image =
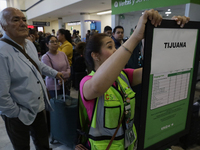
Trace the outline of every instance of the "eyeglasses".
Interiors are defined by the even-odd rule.
[[[49,41],[49,43],[58,43],[58,41],[56,40],[53,40]]]

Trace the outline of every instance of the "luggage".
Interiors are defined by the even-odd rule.
[[[65,95],[64,86],[63,87],[63,95],[58,95],[57,97],[57,89],[55,89],[55,91],[56,97],[51,99],[50,100],[51,105],[54,110],[50,112],[50,125],[51,139],[51,143],[53,144],[55,140],[73,149],[74,149],[75,145],[77,142],[77,130],[76,132],[77,127],[77,123],[78,109],[77,104],[78,106],[78,99],[73,98],[67,95]],[[55,83],[56,85],[56,81],[55,79]]]

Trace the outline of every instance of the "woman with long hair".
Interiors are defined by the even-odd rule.
[[[60,29],[57,31],[57,38],[58,40],[61,44],[59,48],[57,49],[60,51],[65,53],[68,59],[70,66],[72,65],[73,49],[73,47],[71,43],[72,43],[71,35],[69,31],[70,30]]]

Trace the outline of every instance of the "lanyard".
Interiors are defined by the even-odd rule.
[[[125,128],[126,126],[125,133],[125,148],[126,148],[133,143],[136,137],[134,132],[133,129],[133,120],[130,120],[131,114],[131,110],[130,99],[126,93],[124,89],[120,83],[119,79],[117,77],[116,82],[119,84],[120,88],[121,91],[123,95],[123,99],[127,101],[124,101],[124,110],[125,120],[124,118],[125,124]]]
[[[116,81],[120,87],[121,92],[123,96],[123,99],[126,100],[127,103],[130,103],[130,99],[126,93],[124,89],[121,85],[119,79],[117,77]]]

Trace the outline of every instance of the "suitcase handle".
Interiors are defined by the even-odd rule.
[[[65,103],[65,93],[64,80],[62,78],[62,82],[63,92],[63,97]],[[57,100],[57,87],[56,84],[57,86],[56,82],[56,78],[54,78],[55,90],[55,95]]]

